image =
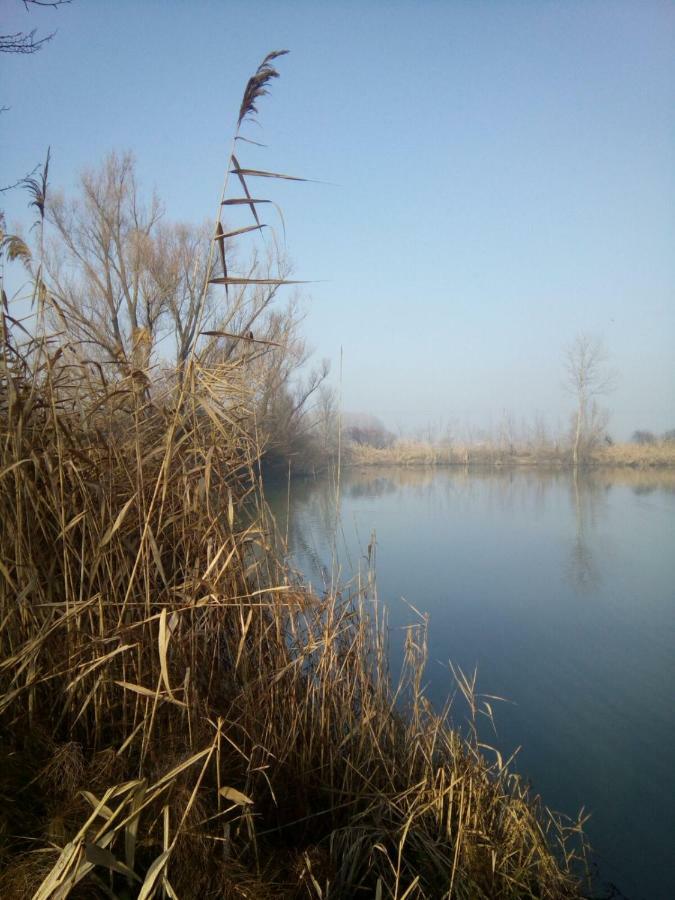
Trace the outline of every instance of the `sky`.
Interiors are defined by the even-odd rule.
[[[133,150],[141,183],[163,197],[167,219],[200,222],[213,219],[243,86],[267,51],[284,48],[292,52],[278,62],[279,77],[246,133],[268,148],[244,147],[240,164],[313,178],[322,183],[265,183],[265,195],[281,204],[295,277],[314,281],[305,291],[305,333],[317,359],[330,358],[345,410],[377,414],[391,430],[494,428],[506,411],[518,422],[544,414],[552,428],[565,427],[574,403],[564,389],[563,351],[580,331],[602,338],[618,376],[616,390],[603,401],[611,413],[609,432],[621,441],[639,427],[660,432],[675,426],[675,2],[652,0],[496,2],[301,2],[77,0],[62,8],[25,10],[21,0],[0,0],[3,33],[21,30],[58,31],[37,55],[0,59],[0,158],[0,182],[9,184],[36,166],[51,144],[53,186],[71,192],[83,167],[98,165],[110,150]],[[9,225],[30,222],[23,194],[2,194]]]

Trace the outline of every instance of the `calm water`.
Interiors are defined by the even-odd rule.
[[[453,687],[448,660],[469,671],[478,666],[478,690],[509,699],[495,710],[498,736],[491,739],[506,754],[521,746],[516,765],[550,806],[573,816],[582,805],[593,814],[587,827],[603,876],[615,882],[626,897],[652,900],[675,897],[675,710],[675,473],[596,472],[575,482],[568,473],[467,471],[456,469],[368,469],[343,472],[337,541],[335,489],[330,479],[294,481],[288,506],[286,487],[267,488],[281,531],[287,531],[293,560],[318,589],[331,578],[336,549],[342,580],[347,580],[363,563],[371,533],[376,532],[378,593],[390,610],[392,668],[397,669],[402,646],[402,627],[416,618],[402,598],[430,615],[428,695],[440,707]]]

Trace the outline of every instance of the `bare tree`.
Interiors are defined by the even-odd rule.
[[[100,168],[82,173],[77,197],[70,201],[58,194],[48,203],[47,218],[52,230],[46,257],[54,315],[70,337],[90,345],[92,357],[126,370],[131,363],[136,368],[147,366],[153,353],[161,343],[163,357],[181,366],[199,340],[199,329],[210,324],[215,305],[214,288],[208,287],[202,304],[208,264],[209,228],[164,221],[163,205],[155,194],[145,204],[137,181],[134,157],[129,153],[121,154],[110,154]]]
[[[310,452],[319,440],[313,400],[324,385],[330,369],[329,362],[324,359],[300,378],[299,374],[308,362],[311,351],[299,332],[303,317],[297,299],[291,301],[286,307],[268,312],[260,322],[272,345],[268,350],[256,354],[251,369],[257,389],[257,413],[259,424],[267,437],[268,449],[284,457]]]
[[[204,287],[208,280],[210,227],[206,224],[200,227],[182,223],[169,223],[159,222],[147,247],[144,275],[148,296],[155,297],[157,322],[157,339],[167,339],[165,355],[169,356],[173,349],[176,368],[181,369],[200,340],[200,329],[211,326],[217,305],[214,289],[208,286],[204,296]]]
[[[324,383],[319,387],[315,415],[316,428],[319,437],[321,453],[325,457],[332,456],[337,452],[339,420],[339,410],[337,394],[333,387]]]
[[[276,246],[271,246],[262,260],[255,250],[244,265],[245,274],[242,280],[249,282],[238,287],[230,286],[220,300],[211,304],[207,317],[211,331],[206,330],[206,335],[210,338],[201,351],[202,359],[230,360],[238,352],[250,353],[251,346],[257,347],[260,352],[254,358],[258,359],[274,347],[281,346],[296,356],[302,355],[294,343],[297,339],[297,329],[302,319],[297,300],[293,297],[283,311],[273,308],[283,282],[291,272],[290,262],[282,255]],[[241,336],[248,339],[242,348]],[[255,281],[270,282],[261,285]]]
[[[92,344],[106,361],[123,365],[130,362],[140,341],[151,348],[156,342],[162,317],[167,305],[166,286],[156,272],[156,232],[163,211],[158,198],[154,195],[147,207],[140,200],[132,154],[111,154],[100,169],[85,172],[81,175],[79,197],[68,203],[60,194],[49,203],[47,215],[53,236],[46,260],[55,308],[72,336]]]
[[[530,433],[530,440],[533,452],[536,454],[542,454],[550,450],[552,444],[545,415],[540,411],[536,411]]]
[[[344,418],[343,426],[346,437],[354,444],[371,446],[380,449],[385,449],[393,445],[395,437],[376,416],[366,413],[347,413]]]
[[[165,363],[164,376],[179,378],[190,355],[195,352],[204,366],[218,365],[238,359],[246,366],[259,436],[267,445],[284,455],[309,442],[316,424],[311,412],[314,396],[328,376],[327,363],[299,377],[311,353],[299,333],[303,316],[298,298],[279,306],[279,292],[292,268],[274,245],[237,262],[228,240],[221,243],[226,272],[235,265],[245,273],[228,284],[211,283],[215,265],[224,265],[209,254],[210,228],[166,222],[160,200],[154,195],[145,203],[137,180],[133,155],[110,154],[100,168],[83,173],[76,198],[70,202],[58,194],[46,204],[51,235],[45,256],[54,324],[72,340],[88,346],[87,356],[107,366],[107,371],[120,377],[147,370],[152,360]]]
[[[600,339],[581,332],[566,349],[564,362],[567,388],[576,398],[576,410],[574,420],[573,453],[573,466],[578,467],[583,448],[588,449],[606,425],[606,415],[598,408],[595,398],[600,395],[606,394],[614,389],[616,376],[608,367],[608,355]]]
[[[504,409],[498,428],[498,445],[500,452],[511,454],[515,453],[518,442],[517,428],[515,417],[512,411]]]

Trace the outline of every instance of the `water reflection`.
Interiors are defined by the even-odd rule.
[[[379,501],[389,496],[400,509],[413,498],[435,514],[459,516],[475,508],[477,502],[486,510],[506,517],[517,512],[529,514],[542,522],[551,511],[558,510],[561,490],[569,496],[571,536],[563,539],[566,552],[562,575],[578,594],[587,596],[598,590],[602,582],[602,564],[593,548],[598,532],[611,512],[609,494],[618,487],[629,487],[635,496],[646,497],[660,492],[675,493],[675,472],[667,470],[591,470],[575,475],[567,471],[531,468],[519,470],[413,467],[347,469],[342,473],[339,491],[335,476],[318,478],[298,478],[292,484],[292,503],[287,503],[286,486],[274,485],[268,487],[268,495],[279,529],[295,556],[302,555],[302,570],[327,587],[335,573],[336,554],[341,555],[340,570],[343,576],[350,577],[356,574],[370,538],[370,528],[359,529],[359,522],[348,522],[348,528],[356,527],[359,551],[355,555],[353,541],[344,539],[345,520],[352,517],[351,501]]]
[[[589,829],[603,869],[631,898],[666,898],[675,879],[670,843],[675,823],[669,799],[675,792],[675,780],[669,752],[675,741],[675,719],[671,692],[675,677],[675,553],[675,471],[595,470],[573,478],[570,472],[538,469],[496,470],[453,468],[367,468],[342,472],[339,493],[335,478],[295,480],[288,499],[286,485],[267,488],[281,534],[287,534],[292,562],[320,589],[365,570],[372,530],[378,535],[378,592],[390,610],[392,671],[396,670],[411,612],[402,597],[430,616],[428,698],[441,708],[452,688],[448,660],[471,672],[478,665],[479,689],[514,701],[497,714],[500,749],[506,757],[521,744],[518,766],[552,806],[573,815],[583,804],[594,812]]]
[[[572,474],[570,494],[574,512],[575,533],[570,552],[566,576],[578,594],[588,595],[598,590],[601,582],[601,574],[593,555],[592,544],[592,532],[596,529],[600,518],[607,515],[608,506],[606,494],[611,489],[611,485],[602,483],[585,473],[577,473]]]
[[[398,487],[395,481],[392,477],[374,477],[366,481],[352,480],[346,484],[345,489],[347,496],[357,499],[362,498],[372,499],[396,492]]]
[[[298,567],[304,577],[314,585],[328,589],[331,582],[331,564],[332,558],[330,537],[336,533],[338,504],[335,484],[328,478],[319,479],[302,478],[293,480],[292,484],[271,483],[266,486],[266,496],[274,521],[278,547],[292,567]]]

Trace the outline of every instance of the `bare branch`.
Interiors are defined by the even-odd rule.
[[[25,7],[28,12],[31,6],[49,8],[53,8],[55,9],[61,6],[70,4],[72,0],[23,0],[23,1]]]
[[[22,54],[26,55],[35,53],[54,37],[56,32],[51,33],[42,38],[38,39],[35,37],[37,29],[27,32],[20,32],[4,35],[0,35],[0,53],[9,53]]]
[[[0,188],[0,194],[17,188],[23,185],[30,179],[34,177],[37,172],[40,168],[40,163],[32,170],[23,177],[17,180],[17,181],[10,185]],[[3,107],[3,111],[7,109],[7,107]]]
[[[29,32],[18,32],[4,35],[0,35],[0,53],[11,53],[29,55],[38,51],[55,36],[55,31],[39,39],[35,37],[37,29],[33,29]],[[56,9],[62,6],[70,4],[71,0],[23,0],[24,7],[28,12],[32,7],[49,8]]]

